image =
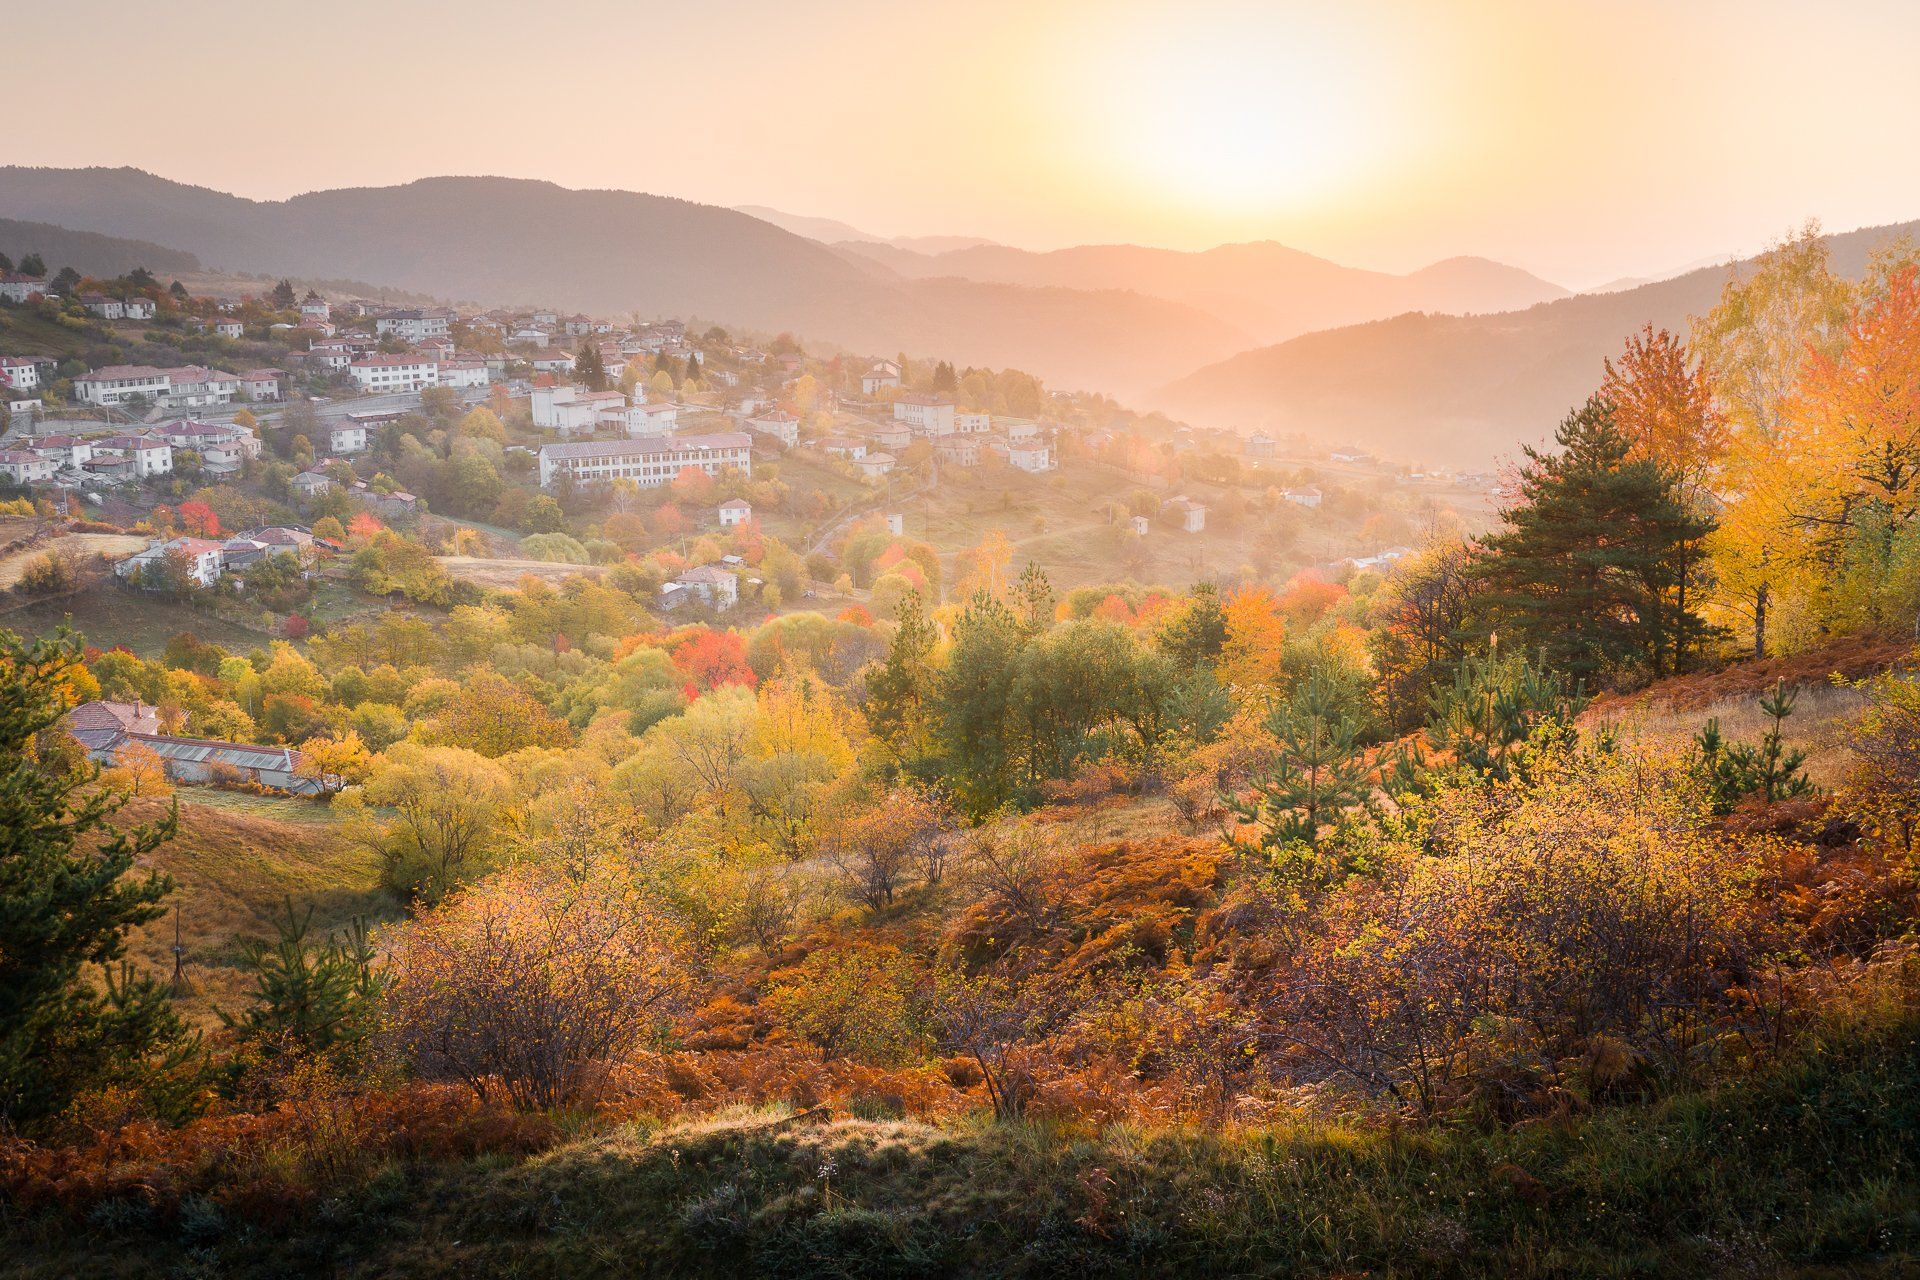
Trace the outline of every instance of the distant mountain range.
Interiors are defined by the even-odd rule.
[[[792,214],[765,206],[736,206],[735,210],[760,219],[795,234],[826,244],[849,242],[888,246],[924,254],[935,254],[993,244],[989,239],[965,236],[908,236],[886,237],[871,233],[836,219]]]
[[[1467,313],[1509,310],[1569,296],[1569,291],[1519,269],[1480,258],[1453,258],[1403,276],[1344,266],[1273,242],[1237,243],[1194,253],[1127,245],[1076,247],[1041,253],[986,244],[934,254],[915,252],[895,245],[848,240],[833,246],[843,256],[877,263],[908,279],[953,277],[991,283],[1097,290],[1124,290],[1172,301],[1206,312],[1249,334],[1256,342],[1271,343],[1316,330],[1419,310]]]
[[[255,201],[129,169],[57,169],[0,167],[0,216],[169,246],[220,270],[379,281],[409,291],[488,304],[537,303],[613,315],[677,316],[799,336],[854,352],[936,355],[964,364],[1020,367],[1060,385],[1131,395],[1274,337],[1417,306],[1463,311],[1517,305],[1564,292],[1499,264],[1461,259],[1403,277],[1353,270],[1275,245],[1233,246],[1196,255],[1116,246],[1035,254],[962,238],[841,240],[832,247],[744,212],[642,193],[569,190],[544,181],[443,176],[392,187],[320,191],[281,201]],[[758,210],[821,235],[867,235],[856,227]]]
[[[1730,272],[1724,265],[1624,290],[1575,296],[1516,311],[1476,316],[1413,314],[1306,335],[1231,357],[1181,379],[1149,396],[1149,403],[1192,422],[1230,427],[1300,431],[1330,442],[1349,441],[1413,461],[1482,464],[1548,438],[1559,421],[1599,385],[1603,359],[1619,351],[1627,335],[1647,323],[1679,330],[1715,305]],[[1836,270],[1858,277],[1875,249],[1920,230],[1920,222],[1843,233],[1828,237]]]

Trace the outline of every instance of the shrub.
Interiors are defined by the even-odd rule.
[[[500,873],[402,926],[393,941],[390,1033],[394,1043],[423,1078],[458,1080],[483,1100],[501,1096],[520,1109],[547,1109],[582,1101],[595,1091],[612,1065],[662,1035],[691,987],[682,929],[613,866],[595,866],[579,879],[551,868],[524,866]]]

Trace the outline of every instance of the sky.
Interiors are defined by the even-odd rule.
[[[264,200],[328,187],[386,185],[439,174],[498,174],[837,218],[880,235],[967,234],[1036,249],[1118,241],[1186,249],[1267,238],[1354,265],[1405,271],[1459,253],[1496,257],[1574,288],[1753,251],[1812,217],[1834,230],[1920,218],[1920,171],[1909,139],[1920,110],[1920,4],[1907,0],[1396,0],[1140,3],[1130,0],[694,0],[574,0],[546,8],[500,0],[15,0],[7,42],[34,55],[11,62],[0,164],[123,165]]]

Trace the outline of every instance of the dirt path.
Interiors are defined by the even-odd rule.
[[[549,581],[558,581],[577,575],[597,576],[604,572],[604,566],[561,563],[525,559],[491,558],[460,556],[442,556],[435,559],[455,578],[491,588],[511,588],[528,574]]]

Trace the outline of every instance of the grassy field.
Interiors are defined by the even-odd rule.
[[[1306,1276],[1503,1277],[1896,1277],[1920,1265],[1920,1028],[1908,1022],[1841,1037],[1816,1054],[1734,1087],[1507,1131],[1298,1124],[1217,1134],[1178,1128],[1084,1128],[965,1120],[940,1126],[885,1116],[878,1098],[858,1117],[772,1107],[662,1125],[644,1120],[571,1141],[532,1159],[501,1157],[423,1167],[383,1163],[293,1220],[262,1226],[205,1200],[181,1214],[99,1213],[84,1224],[42,1219],[16,1224],[10,1276],[475,1277],[757,1276],[778,1277]]]
[[[174,601],[103,585],[69,597],[0,611],[0,627],[28,635],[49,634],[65,622],[83,635],[88,644],[103,648],[122,646],[143,657],[157,656],[173,636],[185,631],[243,654],[268,642],[268,637]]]
[[[437,560],[454,578],[494,589],[514,588],[525,577],[530,575],[549,582],[557,582],[580,575],[597,576],[605,571],[603,566],[558,563],[535,560],[462,556],[440,556]]]
[[[169,914],[136,934],[129,956],[143,969],[164,975],[172,972],[176,906],[191,992],[180,1001],[185,1014],[212,1026],[218,1008],[235,1009],[242,1003],[247,982],[235,966],[239,936],[274,936],[274,919],[289,897],[299,911],[312,904],[316,931],[334,930],[356,915],[376,921],[398,918],[399,904],[379,886],[377,865],[372,853],[343,839],[329,809],[308,800],[181,788],[179,836],[152,856],[148,864],[172,875],[178,888],[167,900]],[[165,812],[162,800],[139,800],[122,813],[127,821],[149,820]]]
[[[149,538],[139,535],[84,533],[64,535],[0,558],[0,590],[10,589],[19,581],[29,565],[40,556],[50,551],[58,551],[81,560],[92,558],[121,559],[148,546]]]

